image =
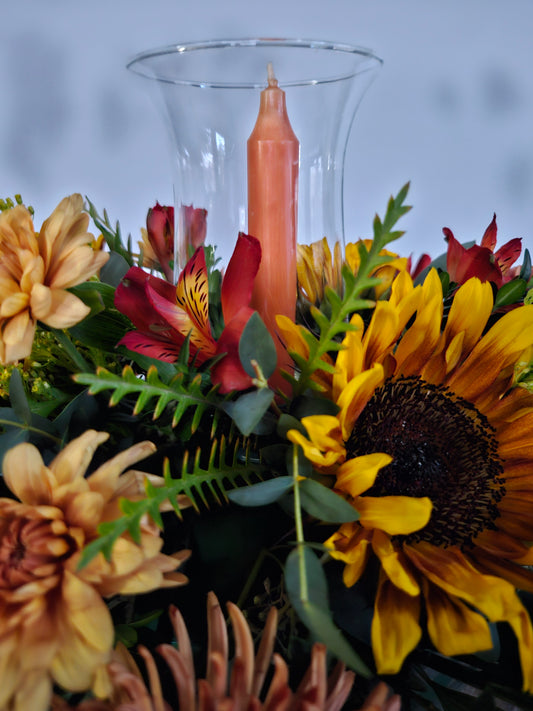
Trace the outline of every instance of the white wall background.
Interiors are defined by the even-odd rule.
[[[126,61],[141,50],[188,40],[260,35],[313,38],[341,41],[369,47],[384,59],[384,67],[360,105],[348,146],[345,186],[347,240],[370,235],[373,213],[384,209],[387,198],[410,179],[412,211],[402,222],[408,233],[397,246],[403,253],[429,251],[435,256],[444,250],[441,228],[448,225],[462,241],[479,239],[496,211],[501,242],[518,235],[533,250],[533,0],[215,0],[0,0],[0,197],[20,192],[35,208],[38,227],[64,195],[81,191],[137,238],[148,208],[156,199],[167,204],[173,200],[166,130],[141,81],[125,70]]]

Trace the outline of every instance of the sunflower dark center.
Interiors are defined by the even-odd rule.
[[[495,434],[487,419],[472,404],[457,396],[446,387],[427,383],[419,377],[408,377],[388,381],[374,393],[358,419],[346,445],[349,456],[354,457],[375,452],[385,452],[393,457],[392,463],[380,471],[373,487],[365,493],[372,496],[399,495],[413,497],[429,497],[434,505],[429,524],[421,530],[406,537],[410,541],[425,540],[438,545],[467,545],[481,530],[494,527],[494,520],[498,514],[497,504],[505,493],[502,463],[498,455]]]

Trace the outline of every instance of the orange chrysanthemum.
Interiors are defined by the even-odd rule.
[[[89,217],[83,210],[82,195],[76,194],[64,199],[43,224],[40,233],[35,233],[32,218],[28,209],[22,205],[18,205],[0,214],[0,361],[7,365],[30,355],[37,321],[41,322],[53,328],[67,328],[74,325],[87,316],[90,310],[81,300],[66,290],[85,281],[94,275],[108,260],[109,254],[92,248],[93,235],[87,232]]]
[[[359,521],[344,524],[326,543],[332,556],[344,563],[344,583],[351,587],[362,577],[371,556],[379,561],[380,571],[372,628],[372,644],[379,673],[396,673],[422,637],[421,619],[427,619],[427,630],[435,647],[445,655],[466,654],[492,648],[489,622],[508,622],[518,639],[524,689],[533,690],[533,626],[515,588],[533,591],[532,553],[533,527],[533,396],[515,383],[515,369],[533,343],[533,306],[520,306],[489,327],[488,321],[494,304],[491,285],[472,278],[457,290],[443,329],[443,292],[436,271],[431,271],[422,285],[415,287],[407,272],[401,272],[392,285],[390,299],[378,302],[366,328],[358,314],[351,320],[356,329],[347,333],[336,361],[336,374],[320,383],[339,408],[337,416],[313,416],[302,419],[308,437],[293,429],[288,438],[300,445],[317,470],[335,476],[335,486],[359,511]],[[285,324],[285,337],[293,351],[301,348],[301,333]]]
[[[354,684],[355,674],[339,662],[328,677],[326,647],[318,643],[313,646],[309,667],[295,693],[289,687],[289,668],[281,656],[273,653],[277,626],[277,610],[272,607],[267,617],[258,649],[255,654],[251,631],[243,614],[235,604],[228,603],[227,607],[235,638],[235,656],[230,664],[228,635],[223,613],[214,593],[209,593],[207,604],[208,634],[207,661],[204,680],[196,678],[192,647],[185,622],[177,608],[171,606],[170,615],[178,647],[162,644],[157,648],[171,671],[177,692],[180,711],[226,711],[231,708],[247,711],[339,711],[344,705]],[[76,709],[85,711],[172,711],[166,702],[155,660],[146,647],[140,647],[139,652],[145,662],[150,688],[146,686],[131,656],[124,650],[116,652],[117,659],[110,664],[113,692],[110,702],[85,701]],[[365,701],[361,711],[399,711],[401,703],[398,695],[392,695],[385,684],[379,683]],[[52,711],[68,711],[72,708],[56,697]],[[272,662],[275,668],[269,682],[265,684]]]
[[[106,668],[112,649],[114,633],[110,613],[102,597],[119,593],[136,594],[163,587],[185,584],[187,578],[175,570],[188,555],[187,550],[170,557],[161,553],[162,540],[154,523],[148,520],[142,522],[139,546],[126,533],[117,540],[109,562],[101,554],[82,570],[78,569],[81,549],[97,537],[97,525],[120,516],[118,501],[120,496],[135,498],[142,495],[142,482],[148,475],[132,470],[122,474],[125,469],[154,452],[154,445],[149,442],[138,443],[103,464],[88,477],[84,476],[96,448],[108,438],[107,434],[89,430],[65,447],[47,467],[38,451],[32,444],[23,443],[8,451],[4,458],[3,471],[5,482],[19,500],[0,498],[0,708],[12,711],[40,711],[48,708],[53,681],[68,690],[78,691],[92,688],[97,695],[104,696],[110,689]]]

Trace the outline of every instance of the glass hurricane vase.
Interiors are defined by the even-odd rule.
[[[267,66],[271,63],[275,75],[286,96],[286,107],[292,128],[300,143],[297,206],[297,242],[309,244],[326,236],[331,243],[344,241],[343,214],[343,182],[344,160],[349,133],[357,107],[382,61],[369,51],[344,44],[292,39],[237,39],[179,44],[142,53],[131,60],[127,68],[148,79],[163,109],[172,138],[175,221],[175,276],[184,265],[190,248],[184,216],[186,206],[207,209],[207,244],[216,245],[216,254],[223,266],[228,263],[239,231],[247,232],[247,141],[257,120],[261,93],[267,85]]]

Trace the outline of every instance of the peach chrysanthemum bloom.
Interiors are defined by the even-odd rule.
[[[89,430],[65,447],[48,466],[44,464],[39,451],[29,443],[20,444],[6,453],[3,464],[4,481],[19,500],[0,498],[0,708],[12,711],[43,711],[49,707],[53,682],[70,691],[91,690],[101,698],[111,690],[106,666],[111,656],[114,633],[111,616],[102,596],[141,593],[160,588],[185,584],[188,578],[175,570],[190,552],[184,550],[169,557],[160,552],[162,541],[159,530],[151,520],[142,521],[139,545],[124,533],[116,542],[109,562],[100,554],[82,569],[78,569],[81,549],[97,537],[97,525],[120,516],[119,497],[140,498],[145,474],[136,470],[123,471],[154,452],[154,445],[147,441],[138,443],[105,462],[86,478],[86,472],[96,448],[108,438],[108,434]]]
[[[183,617],[174,605],[169,611],[178,647],[165,644],[156,648],[170,669],[176,689],[180,711],[334,711],[340,711],[345,704],[354,683],[355,674],[339,662],[328,677],[325,645],[315,643],[312,649],[310,664],[296,691],[292,691],[289,685],[289,668],[281,656],[273,652],[277,627],[277,609],[270,608],[256,654],[250,629],[242,611],[232,603],[227,604],[235,641],[235,657],[230,664],[227,628],[223,613],[215,594],[210,592],[207,601],[208,641],[205,679],[196,679],[191,643]],[[116,652],[110,670],[114,692],[107,704],[93,700],[84,701],[76,711],[172,711],[172,707],[166,702],[155,660],[145,647],[140,646],[138,650],[146,665],[149,687],[147,688],[135,663],[125,648]],[[387,686],[380,682],[367,698],[360,711],[399,711],[401,703],[398,695],[391,695]],[[52,706],[53,711],[68,711],[72,708],[56,696]],[[271,680],[264,684],[272,662],[275,666]]]
[[[13,363],[30,355],[37,321],[58,329],[71,327],[87,316],[90,310],[80,299],[66,290],[85,281],[97,273],[109,258],[109,254],[92,248],[93,235],[87,232],[89,217],[83,210],[83,199],[78,193],[63,199],[50,216],[43,224],[39,233],[35,232],[31,214],[25,206],[18,205],[0,214],[0,361],[5,364]]]

